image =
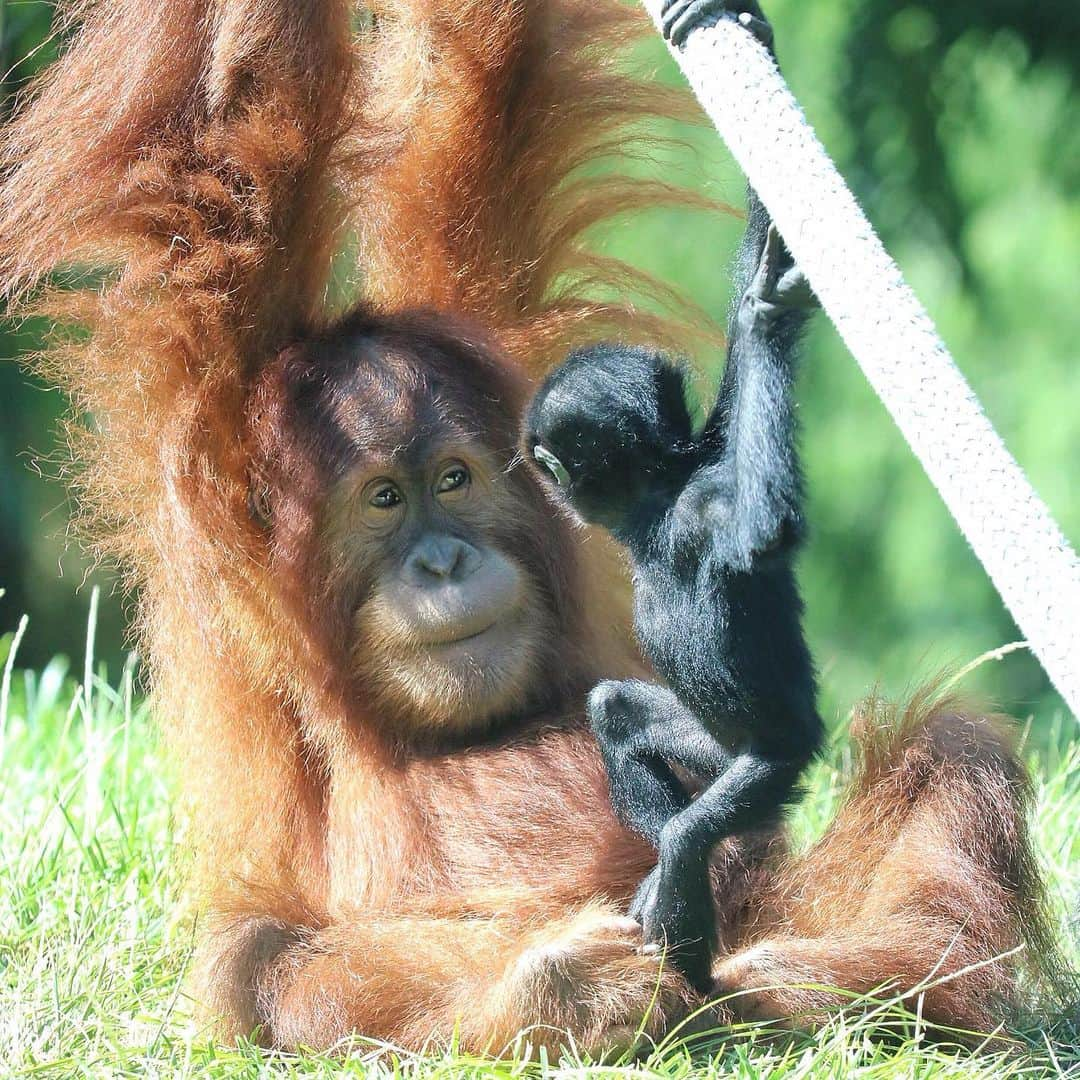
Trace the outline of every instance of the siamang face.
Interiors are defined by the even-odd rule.
[[[575,353],[547,379],[532,401],[526,417],[524,441],[526,450],[583,519],[618,532],[634,509],[665,481],[673,454],[681,443],[690,443],[691,429],[681,372],[659,353],[611,345]]]

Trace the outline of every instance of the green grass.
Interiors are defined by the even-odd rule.
[[[62,659],[37,672],[15,669],[12,635],[0,639],[4,678],[0,700],[0,1077],[212,1076],[448,1075],[504,1076],[546,1073],[680,1077],[941,1077],[994,1078],[1080,1075],[1080,1047],[1063,1022],[1043,1031],[1034,1021],[1002,1051],[975,1053],[931,1046],[921,1038],[917,1022],[905,1022],[888,1044],[874,1037],[893,1016],[888,1008],[854,1010],[815,1035],[770,1041],[761,1028],[726,1032],[692,1046],[675,1041],[636,1061],[594,1065],[572,1053],[550,1063],[492,1062],[441,1051],[427,1057],[396,1053],[390,1048],[358,1043],[347,1061],[319,1056],[272,1055],[251,1046],[215,1047],[192,1020],[182,981],[191,950],[193,923],[179,899],[186,858],[170,812],[169,772],[133,684],[132,663],[114,683],[88,659],[76,678]],[[1080,890],[1080,751],[1068,720],[1044,724],[1038,745],[1048,747],[1033,764],[1039,779],[1038,836],[1066,937],[1066,910]],[[812,784],[813,794],[794,824],[802,842],[823,829],[836,800],[844,754],[841,740],[834,763],[820,766]]]

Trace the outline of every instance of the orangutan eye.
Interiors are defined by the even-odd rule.
[[[570,477],[567,471],[559,459],[542,445],[538,444],[534,447],[534,458],[551,473],[557,485],[561,487],[567,487],[570,483]]]
[[[394,484],[386,483],[377,487],[369,498],[370,505],[378,509],[391,509],[396,507],[404,501],[398,488]]]
[[[470,483],[471,477],[467,468],[462,465],[454,465],[445,471],[436,485],[436,493],[442,494],[462,489]]]

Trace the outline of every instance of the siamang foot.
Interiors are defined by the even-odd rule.
[[[706,867],[678,873],[667,872],[659,864],[641,883],[629,909],[628,915],[641,924],[646,949],[667,948],[672,963],[698,991],[705,992],[711,987],[711,958],[715,919],[709,874]]]
[[[721,18],[734,18],[751,32],[770,50],[774,41],[772,28],[755,0],[664,0],[661,10],[661,27],[664,37],[676,46],[681,46],[693,30],[702,25],[711,25]]]
[[[774,225],[770,224],[763,249],[755,275],[743,299],[739,315],[743,331],[750,333],[773,324],[786,312],[807,312],[817,307],[818,303],[807,278],[795,263]]]

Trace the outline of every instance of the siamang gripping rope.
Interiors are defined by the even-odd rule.
[[[667,686],[634,680],[601,682],[589,697],[589,716],[609,773],[612,801],[620,818],[659,848],[659,863],[637,892],[629,913],[641,921],[647,943],[666,943],[679,967],[699,988],[708,988],[714,919],[709,880],[709,856],[719,839],[767,823],[793,798],[800,774],[822,744],[814,668],[801,626],[802,607],[793,565],[803,537],[802,488],[790,388],[800,336],[816,303],[805,279],[791,259],[756,194],[750,189],[748,227],[741,245],[725,372],[715,406],[700,433],[693,430],[680,369],[665,356],[638,348],[605,345],[576,352],[546,380],[531,405],[526,424],[526,447],[585,521],[605,527],[630,550],[635,580],[635,627],[643,650]],[[664,30],[672,35],[689,33],[690,21],[715,15],[720,4],[670,4]],[[768,24],[754,16],[739,20],[769,44]],[[706,786],[694,799],[676,770]]]

